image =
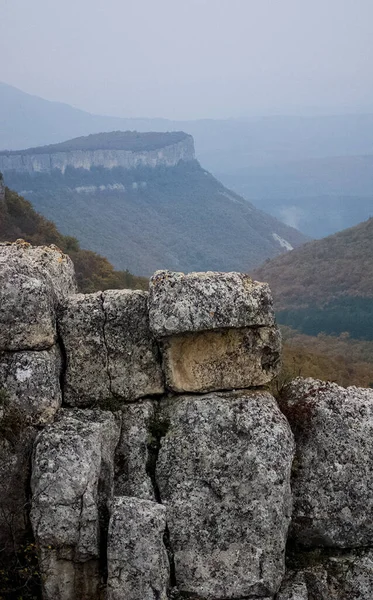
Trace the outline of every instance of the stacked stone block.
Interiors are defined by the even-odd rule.
[[[33,441],[39,429],[52,421],[62,402],[60,379],[62,367],[62,357],[58,341],[57,316],[58,308],[64,297],[76,291],[74,270],[71,260],[54,247],[32,247],[21,240],[13,244],[0,244],[0,546],[4,553],[13,554],[23,545],[28,528],[30,459]]]
[[[20,538],[30,516],[38,551],[44,600],[164,600],[168,598],[202,600],[370,600],[373,593],[372,525],[370,515],[373,505],[373,456],[371,448],[373,421],[373,391],[341,387],[312,380],[295,380],[278,406],[266,387],[280,369],[280,336],[276,326],[269,287],[238,273],[155,273],[150,282],[149,292],[123,290],[84,295],[76,293],[71,262],[55,248],[33,248],[21,242],[0,247],[0,387],[2,402],[0,409],[0,484],[12,494],[3,496],[2,505],[22,513],[15,521]],[[0,519],[0,534],[5,538],[6,523]],[[33,446],[31,486],[28,467]],[[29,486],[32,491],[32,507],[29,511]]]
[[[293,466],[292,487],[294,508],[289,536],[289,570],[278,600],[290,600],[295,597],[300,600],[318,599],[323,600],[370,600],[373,596],[373,450],[371,442],[373,435],[373,390],[353,387],[345,389],[333,383],[310,379],[298,378],[289,385],[286,396],[281,403],[282,410],[287,416],[294,432],[296,443],[296,453]]]

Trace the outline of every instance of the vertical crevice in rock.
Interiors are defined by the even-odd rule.
[[[65,382],[67,366],[67,354],[66,349],[60,327],[58,317],[56,323],[57,337],[56,344],[60,351],[61,363],[60,369],[59,382],[61,394],[61,403],[64,407],[64,396]]]
[[[155,411],[154,417],[148,424],[149,437],[148,440],[148,458],[146,466],[146,472],[152,483],[155,498],[158,503],[162,504],[162,500],[160,491],[156,476],[156,469],[162,438],[165,437],[169,427],[169,421],[161,418],[158,405]],[[174,557],[174,553],[171,545],[169,528],[166,521],[166,525],[163,537],[163,541],[168,557],[170,572],[170,590],[176,587],[176,575]]]
[[[114,398],[112,383],[110,368],[109,361],[109,354],[107,341],[106,334],[106,327],[108,319],[104,304],[105,300],[104,293],[103,291],[100,295],[101,305],[102,307],[103,317],[102,334],[106,357],[105,362],[105,367],[109,382],[109,388],[110,396]]]
[[[110,515],[108,504],[109,492],[107,488],[107,483],[110,479],[110,475],[106,466],[105,463],[102,467],[98,484],[98,498],[99,520],[99,565],[102,582],[105,586],[108,578],[108,560],[107,556],[108,534]]]

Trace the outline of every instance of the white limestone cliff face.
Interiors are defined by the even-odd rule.
[[[108,169],[119,167],[126,169],[133,169],[140,166],[152,167],[163,166],[171,167],[176,165],[181,161],[190,161],[195,159],[194,144],[192,136],[186,135],[184,139],[176,143],[158,149],[138,152],[127,150],[105,150],[101,149],[87,150],[74,150],[66,152],[44,153],[46,154],[24,152],[4,154],[0,154],[0,172],[15,171],[22,173],[49,173],[56,169],[64,173],[67,167],[88,170],[92,167],[102,167]]]
[[[373,461],[371,445],[373,426],[373,392],[310,380],[295,379],[278,403],[266,386],[279,370],[280,338],[274,319],[269,287],[238,273],[181,273],[157,272],[150,282],[150,293],[126,290],[83,295],[76,293],[71,262],[56,248],[35,248],[21,242],[0,246],[0,559],[20,555],[33,538],[40,562],[35,569],[44,600],[370,600],[373,596]]]

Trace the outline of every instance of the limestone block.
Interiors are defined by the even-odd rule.
[[[162,343],[163,361],[167,387],[178,392],[204,392],[215,390],[245,388],[264,385],[268,383],[278,374],[281,364],[281,336],[279,330],[274,327],[262,327],[258,328],[229,329],[196,333],[182,334],[164,339]]]
[[[55,310],[62,298],[76,290],[73,265],[70,259],[55,247],[33,247],[23,241],[12,244],[0,244],[0,350],[12,351],[34,349],[44,349],[52,346],[56,340],[56,323]]]
[[[166,507],[171,547],[174,554],[177,587],[183,595],[194,595],[200,599],[209,598],[221,599],[272,596],[279,588],[284,571],[284,557],[287,532],[291,514],[290,472],[294,451],[293,437],[287,422],[270,393],[246,390],[239,392],[213,393],[203,396],[183,396],[161,402],[161,414],[168,431],[162,439],[157,463],[156,474],[162,502]]]
[[[152,482],[148,473],[152,457],[149,452],[151,424],[155,417],[155,407],[152,401],[147,400],[134,404],[128,404],[122,408],[122,424],[120,440],[116,449],[115,462],[115,496],[130,496],[154,501],[155,497]]]
[[[163,538],[166,526],[166,510],[162,505],[152,502],[135,498],[125,497],[118,497],[113,501],[109,526],[107,555],[108,567],[107,600],[167,600],[167,591],[169,584],[169,567],[166,549],[163,542]]]
[[[295,434],[297,448],[293,471],[292,485],[294,504],[291,532],[296,541],[307,547],[317,547],[321,546],[347,548],[373,545],[373,520],[366,517],[373,512],[373,447],[371,442],[373,435],[373,390],[353,387],[345,389],[333,383],[327,383],[316,380],[297,378],[289,387],[286,397],[282,402],[282,409],[287,416]]]
[[[187,332],[196,332],[226,328],[236,328],[260,326],[272,326],[274,322],[274,316],[271,293],[267,284],[253,281],[248,275],[233,272],[229,273],[210,272],[185,274],[168,271],[157,271],[150,280],[149,295],[149,315],[150,327],[156,337],[160,338]]]
[[[103,306],[105,314],[105,339],[108,355],[108,368],[112,394],[130,400],[152,394],[163,394],[164,388],[160,354],[155,340],[150,332],[147,305],[148,293],[137,290],[111,290],[103,293]]]
[[[61,405],[62,400],[60,387],[61,357],[59,348],[55,346],[49,350],[16,352],[12,353],[0,352],[0,387],[6,395],[6,400],[9,410],[18,413],[20,419],[26,424],[41,425],[50,422]]]
[[[65,403],[71,406],[92,406],[115,399],[123,402],[130,401],[152,394],[159,394],[164,392],[161,362],[157,345],[149,330],[147,310],[147,293],[139,291],[122,290],[84,295],[80,294],[69,297],[62,310],[59,319],[60,330],[67,358],[67,365],[65,379]]]
[[[79,407],[92,406],[111,398],[110,381],[107,366],[108,359],[104,333],[105,317],[103,307],[102,292],[90,294],[79,294],[69,297],[63,306],[59,316],[59,329],[66,356],[66,365],[64,381],[64,401],[66,405]]]
[[[45,600],[83,598],[77,586],[79,581],[83,589],[91,590],[99,587],[100,580],[82,582],[87,572],[91,578],[93,573],[97,572],[101,541],[108,512],[108,504],[113,492],[114,451],[119,438],[120,428],[113,414],[102,411],[62,409],[54,423],[46,427],[39,435],[35,444],[31,482],[32,498],[31,521],[36,541],[40,549],[40,566],[42,574]],[[70,581],[70,589],[74,589],[74,595],[66,596],[67,581],[73,572],[76,584]],[[87,599],[95,597],[87,593]]]
[[[276,599],[283,600],[371,600],[373,587],[373,551],[360,549],[337,555],[317,555],[316,551],[314,556],[300,556],[300,563],[304,557],[309,564],[300,570],[288,573]]]

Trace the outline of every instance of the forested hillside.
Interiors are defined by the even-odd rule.
[[[100,167],[82,168],[67,167],[64,173],[56,169],[49,173],[25,173],[14,171],[6,171],[6,183],[30,200],[35,208],[48,218],[53,220],[63,233],[75,236],[83,246],[106,256],[117,269],[128,269],[134,273],[147,276],[160,268],[184,271],[241,271],[259,264],[268,257],[273,257],[305,242],[308,238],[265,213],[225,187],[195,161],[181,161],[175,166],[141,166],[129,169],[119,167],[109,168]]]
[[[137,277],[126,271],[116,271],[107,259],[91,251],[81,249],[76,238],[62,235],[53,223],[37,213],[29,202],[13,191],[6,187],[4,200],[0,200],[0,241],[14,241],[21,238],[35,245],[54,244],[70,256],[74,262],[79,290],[86,293],[106,289],[134,288],[143,289],[147,288],[147,280],[141,277]]]
[[[273,291],[279,322],[297,329],[311,335],[316,335],[321,332],[337,335],[347,331],[353,337],[373,341],[373,217],[357,226],[320,240],[308,243],[302,247],[282,256],[267,262],[252,274],[257,279],[268,281]]]

